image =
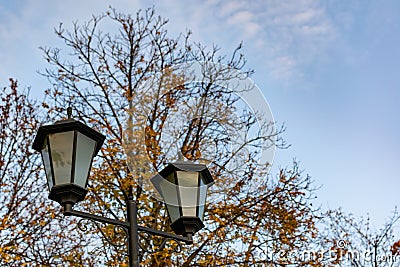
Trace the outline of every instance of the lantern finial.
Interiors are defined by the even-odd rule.
[[[72,107],[68,107],[67,109],[67,113],[68,119],[71,119],[72,117]]]

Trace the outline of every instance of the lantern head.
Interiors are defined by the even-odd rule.
[[[50,191],[49,198],[63,205],[67,203],[74,205],[76,203],[83,200],[87,193],[87,184],[93,159],[97,154],[105,140],[105,136],[78,121],[71,119],[59,121],[54,124],[40,127],[32,147],[37,151],[41,152],[46,174],[48,186]]]
[[[156,189],[163,198],[167,208],[171,221],[171,228],[177,234],[187,236],[192,235],[204,227],[203,221],[205,208],[207,189],[214,181],[206,165],[193,163],[185,161],[178,161],[167,166],[155,176],[151,180]]]

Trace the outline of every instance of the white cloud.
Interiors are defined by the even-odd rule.
[[[329,17],[322,6],[316,1],[308,1],[284,2],[282,1],[269,1],[269,7],[266,7],[264,15],[266,22],[265,34],[262,38],[266,38],[266,45],[275,47],[273,54],[267,55],[273,59],[270,68],[272,68],[275,78],[281,78],[285,76],[287,80],[297,79],[298,75],[292,76],[293,74],[301,72],[304,66],[314,63],[324,57],[325,52],[332,44],[336,34]],[[280,60],[282,56],[291,60]],[[282,74],[275,70],[283,70]],[[285,66],[275,64],[288,64]]]
[[[291,19],[292,23],[297,24],[303,24],[312,22],[314,20],[321,18],[323,19],[323,12],[319,9],[307,9],[291,16]]]
[[[265,1],[259,0],[248,2],[237,0],[224,0],[214,1],[208,0],[206,5],[196,4],[190,7],[184,7],[178,16],[185,16],[184,13],[192,13],[187,21],[188,27],[199,31],[200,39],[211,40],[219,44],[229,41],[236,44],[243,40],[245,45],[255,57],[264,61],[269,78],[282,79],[296,83],[298,78],[305,75],[301,72],[304,67],[322,59],[336,38],[336,30],[323,5],[317,0],[281,1],[269,0]],[[171,1],[176,3],[180,1]]]
[[[282,1],[266,0],[257,0],[249,2],[237,0],[210,0],[203,2],[190,2],[175,0],[169,0],[155,4],[156,9],[163,17],[170,18],[168,29],[170,33],[178,33],[189,29],[193,30],[195,39],[210,44],[215,43],[228,51],[234,47],[242,40],[252,55],[263,60],[267,69],[261,71],[266,71],[276,79],[283,79],[287,80],[296,79],[303,66],[320,59],[335,37],[335,29],[324,8],[317,0]],[[35,70],[41,67],[35,67],[44,62],[37,46],[52,45],[56,40],[52,30],[61,20],[68,28],[75,19],[81,22],[88,20],[93,13],[99,13],[107,10],[109,4],[105,2],[72,0],[67,2],[63,1],[44,0],[39,2],[35,0],[26,0],[19,6],[13,9],[18,12],[6,12],[4,8],[0,12],[0,36],[1,40],[0,49],[7,52],[1,54],[0,59],[7,64],[0,67],[0,79],[4,73],[11,70],[8,75],[18,75],[18,69],[23,69],[27,72],[27,63],[20,60],[15,61],[11,54],[21,54],[32,63]],[[114,0],[111,4],[120,11],[136,13],[138,9],[148,7],[138,1],[124,0]]]
[[[218,12],[219,16],[224,17],[229,16],[233,13],[244,10],[246,7],[246,3],[242,1],[230,1],[226,3],[225,2],[221,4],[221,8],[219,8]]]
[[[281,80],[287,81],[288,77],[292,77],[296,74],[293,73],[295,68],[297,67],[296,65],[296,61],[292,58],[288,56],[280,56],[282,57],[277,57],[275,58],[273,63],[274,69],[271,70],[271,76]]]
[[[251,12],[247,11],[240,11],[236,12],[229,17],[228,16],[227,23],[230,24],[235,25],[240,24],[247,23],[252,20],[252,19],[254,16]]]
[[[242,35],[244,39],[253,38],[261,31],[262,27],[261,25],[256,22],[255,18],[255,14],[252,13],[248,11],[239,11],[234,13],[226,19],[227,24],[231,26],[241,30],[241,35]]]

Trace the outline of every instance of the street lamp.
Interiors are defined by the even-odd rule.
[[[209,185],[213,183],[213,179],[206,165],[183,161],[179,161],[170,164],[151,179],[152,183],[163,198],[166,204],[168,213],[172,222],[171,227],[174,232],[178,234],[190,237],[194,233],[204,227],[203,220],[207,189]]]
[[[87,193],[86,188],[93,158],[97,155],[106,137],[82,123],[71,118],[69,109],[68,119],[59,121],[52,125],[42,126],[39,129],[33,144],[33,148],[41,153],[44,165],[50,192],[49,199],[56,201],[62,205],[69,204],[73,205],[77,202],[84,200]]]
[[[62,204],[64,216],[75,216],[98,222],[110,224],[124,228],[127,235],[128,247],[129,266],[140,266],[138,232],[142,232],[191,244],[192,240],[192,235],[204,227],[203,220],[207,189],[213,182],[213,178],[205,165],[182,161],[171,163],[150,180],[163,198],[166,205],[171,222],[171,227],[177,235],[137,225],[137,207],[133,199],[133,191],[126,197],[127,221],[121,221],[74,210],[73,206],[84,199],[88,191],[86,189],[93,159],[99,151],[106,137],[86,125],[71,118],[72,109],[68,108],[68,119],[59,121],[52,125],[40,126],[32,148],[41,153],[50,193],[48,198]]]

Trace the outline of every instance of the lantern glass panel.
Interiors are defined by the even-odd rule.
[[[55,185],[66,184],[71,182],[71,174],[72,162],[74,131],[67,131],[69,132],[64,132],[49,134],[50,147],[54,173],[54,177]]]
[[[89,174],[96,145],[96,141],[90,138],[83,134],[78,132],[77,135],[76,151],[74,179],[74,183],[84,188],[86,187],[87,179]]]
[[[179,204],[177,188],[175,181],[174,173],[170,173],[166,178],[167,179],[162,179],[161,178],[159,187],[160,186],[162,193],[162,197],[163,197],[166,204],[171,221],[173,222],[180,218]]]
[[[199,208],[199,212],[198,216],[203,222],[204,216],[205,204],[207,192],[208,187],[209,186],[204,183],[203,177],[201,177],[200,181],[199,196],[198,202]],[[201,174],[199,175],[202,176]]]
[[[43,148],[41,151],[42,159],[44,164],[45,170],[46,175],[49,189],[50,189],[54,186],[53,181],[51,169],[50,157],[48,149],[49,149],[48,144],[48,139],[46,138],[44,142]]]
[[[177,175],[179,188],[179,193],[181,202],[182,210],[182,216],[190,216],[194,217],[197,216],[196,212],[198,203],[197,198],[198,200],[199,181],[198,180],[199,176],[199,172],[181,171],[176,171]]]

